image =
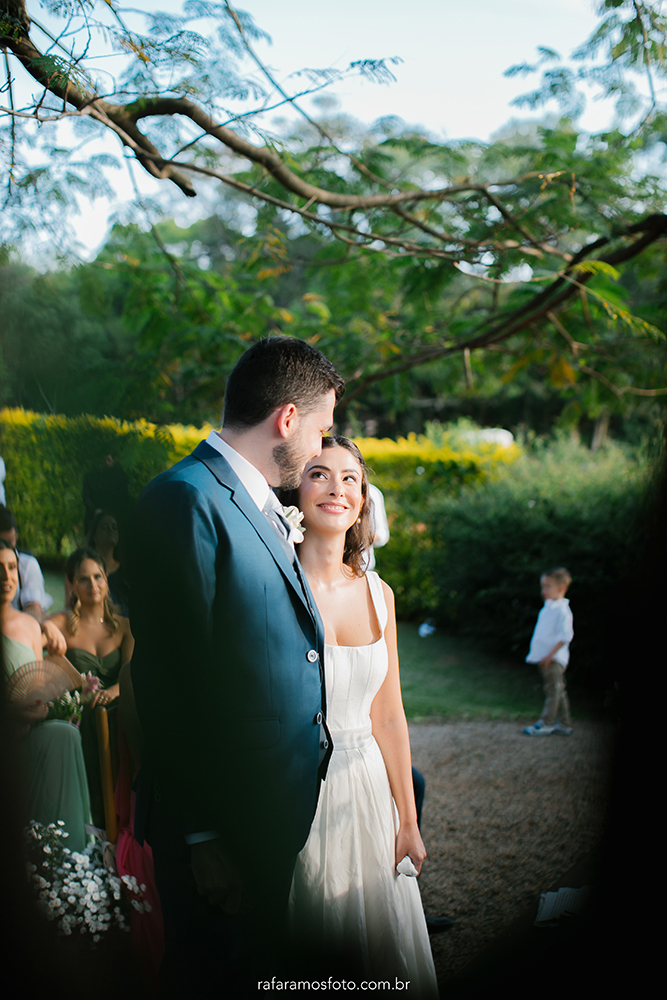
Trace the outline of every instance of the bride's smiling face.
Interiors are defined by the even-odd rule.
[[[304,514],[304,524],[309,530],[338,531],[346,532],[357,520],[363,503],[362,483],[363,477],[361,468],[356,458],[346,448],[335,446],[323,449],[321,455],[306,466],[299,491],[299,506]]]

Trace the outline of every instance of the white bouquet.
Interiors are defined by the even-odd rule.
[[[28,857],[27,869],[30,882],[36,896],[38,907],[48,921],[57,921],[58,933],[67,936],[74,934],[88,935],[93,944],[99,942],[102,934],[112,928],[129,931],[129,923],[126,917],[128,904],[140,912],[151,911],[150,903],[141,899],[145,887],[129,876],[119,877],[106,869],[103,861],[101,844],[93,842],[81,853],[68,851],[63,842],[69,834],[63,829],[65,823],[60,820],[47,826],[32,821],[25,833]]]

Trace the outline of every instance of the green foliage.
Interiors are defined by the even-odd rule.
[[[42,416],[21,410],[0,410],[0,450],[7,468],[6,488],[7,504],[17,515],[23,543],[45,558],[60,558],[65,547],[82,541],[83,504],[81,500],[83,477],[106,454],[112,454],[128,475],[130,497],[136,497],[146,484],[169,464],[169,454],[172,444],[168,431],[157,429],[144,423],[128,424],[111,418],[101,419],[86,416],[70,419],[60,416]]]
[[[498,476],[517,461],[521,450],[515,445],[505,446],[471,440],[476,428],[470,423],[463,422],[450,429],[432,428],[430,437],[412,435],[398,441],[356,438],[356,442],[372,472],[371,479],[384,493],[391,533],[391,543],[376,552],[378,567],[395,592],[398,615],[405,618],[414,617],[438,606],[438,591],[428,566],[433,554],[434,541],[426,523],[425,516],[434,497],[458,497],[464,488],[473,489]]]
[[[601,20],[593,33],[571,56],[572,65],[566,65],[556,51],[538,47],[540,57],[535,65],[522,64],[511,67],[505,75],[530,74],[541,69],[542,77],[537,89],[515,99],[514,104],[531,108],[539,107],[554,100],[564,114],[576,119],[586,107],[586,95],[580,84],[592,85],[600,95],[614,100],[619,123],[639,119],[633,132],[651,145],[664,132],[667,122],[665,103],[660,101],[661,85],[667,75],[667,18],[662,12],[662,0],[650,2],[639,0],[598,0],[596,7]],[[653,126],[653,136],[648,131],[648,125]]]
[[[646,461],[632,458],[614,444],[594,454],[576,442],[562,438],[550,444],[538,443],[503,475],[489,480],[478,489],[466,489],[458,496],[436,494],[422,506],[406,505],[405,517],[412,542],[410,548],[400,539],[408,564],[409,602],[402,610],[415,616],[429,611],[444,627],[515,655],[525,656],[540,604],[539,581],[541,573],[558,565],[566,565],[574,579],[569,593],[575,618],[576,639],[573,648],[573,672],[596,679],[604,659],[613,652],[612,608],[622,605],[623,593],[646,536],[647,512],[650,502],[650,466]],[[387,575],[389,583],[401,567],[389,565]],[[380,571],[385,572],[384,550],[377,553]],[[391,541],[385,550],[390,557]]]
[[[86,413],[166,423],[218,423],[227,375],[244,349],[263,335],[284,332],[315,343],[351,382],[338,413],[339,425],[356,434],[372,419],[381,435],[421,431],[424,418],[468,413],[480,422],[514,427],[522,422],[546,432],[563,411],[566,426],[610,412],[617,435],[627,421],[659,422],[664,409],[665,359],[663,342],[667,293],[664,246],[658,244],[625,267],[622,274],[603,262],[580,262],[572,280],[588,283],[554,321],[549,319],[484,352],[471,352],[468,367],[459,353],[370,383],[359,393],[359,382],[400,364],[406,356],[466,338],[494,314],[519,307],[532,286],[490,282],[435,261],[390,261],[379,255],[332,254],[328,241],[314,234],[296,234],[268,209],[252,240],[242,235],[242,204],[231,204],[226,217],[213,216],[183,230],[167,219],[156,230],[167,257],[152,234],[135,225],[116,226],[96,261],[40,276],[10,257],[0,268],[0,306],[4,317],[2,344],[4,367],[0,403],[72,415]],[[572,240],[584,241],[591,228],[580,219]],[[536,279],[542,273],[533,259]]]
[[[126,388],[126,360],[132,341],[112,311],[102,316],[92,314],[82,297],[82,269],[64,270],[40,275],[21,263],[7,261],[0,269],[0,311],[3,317],[1,342],[4,371],[0,391],[0,405],[24,406],[29,409],[72,415],[87,413],[99,415],[122,412]]]

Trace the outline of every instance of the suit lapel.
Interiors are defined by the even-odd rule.
[[[297,556],[294,565],[295,572],[300,582],[311,614],[316,624],[319,644],[321,648],[324,648],[324,629],[322,621],[309,585],[307,579]]]
[[[312,617],[319,635],[321,628],[319,615],[314,609],[313,597],[306,589],[307,583],[303,587],[300,570],[298,576],[295,568],[266,517],[257,507],[231,467],[222,455],[204,441],[199,444],[192,454],[205,465],[220,484],[230,491],[232,501],[248,520],[270,552],[285,578]]]

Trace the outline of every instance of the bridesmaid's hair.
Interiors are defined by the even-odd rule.
[[[116,525],[116,529],[120,537],[120,531],[117,517],[109,511],[103,510],[98,510],[93,517],[86,538],[86,547],[95,549],[95,539],[100,523],[103,518],[112,518]],[[118,554],[119,543],[114,548],[113,556],[120,561]]]
[[[363,500],[358,519],[346,532],[343,559],[344,564],[350,567],[355,576],[364,576],[367,559],[367,554],[373,546],[374,530],[368,475],[368,468],[361,452],[353,441],[343,436],[333,435],[321,438],[323,451],[337,446],[345,449],[352,454],[360,466],[362,475],[361,485]],[[278,494],[283,504],[287,506],[294,504],[298,506],[298,490],[279,490]]]
[[[81,547],[74,551],[67,560],[65,570],[68,581],[73,585],[78,571],[84,560],[93,560],[102,570],[107,580],[106,564],[102,556],[95,549],[88,547]],[[67,614],[67,627],[72,636],[77,634],[80,618],[80,601],[73,592],[72,596],[73,604]],[[114,608],[107,593],[104,602],[104,610],[103,621],[113,635],[118,630],[120,624],[114,613]]]

